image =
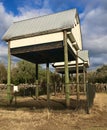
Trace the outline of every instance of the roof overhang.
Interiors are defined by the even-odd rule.
[[[78,54],[78,66],[80,74],[82,71],[83,73],[84,67],[87,68],[89,67],[89,60],[88,51],[86,50],[82,50],[84,51],[79,51]],[[56,71],[59,73],[65,73],[64,70],[65,70],[64,67],[64,62],[55,62],[57,63],[53,63],[52,66],[55,67]],[[76,61],[70,61],[69,63],[68,61],[68,66],[70,74],[71,73],[76,73]]]

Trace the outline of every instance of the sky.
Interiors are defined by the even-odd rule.
[[[62,11],[67,10],[74,8],[76,8],[79,14],[80,21],[82,34],[83,46],[83,50],[88,50],[89,52],[90,64],[90,68],[91,70],[95,69],[100,66],[105,65],[107,64],[107,0],[0,0],[0,62],[7,63],[7,44],[3,41],[1,40],[3,35],[9,27],[14,21],[17,21],[34,17],[39,16],[50,14]],[[16,62],[17,60],[14,56],[12,60],[14,62]]]

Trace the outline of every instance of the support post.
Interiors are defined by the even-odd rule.
[[[79,75],[78,62],[78,50],[77,50],[76,63],[76,78],[77,90],[77,102],[79,99],[79,95],[80,97],[79,92]]]
[[[11,88],[11,58],[10,45],[10,40],[8,43],[8,67],[7,80],[7,96],[8,102],[10,105],[12,101]]]
[[[57,86],[56,81],[56,70],[55,68],[54,77],[54,94],[56,97],[56,84]]]
[[[38,83],[38,64],[36,64],[35,68],[36,66],[36,99],[38,99],[39,92]]]
[[[65,93],[64,88],[64,80],[63,82],[64,78],[63,73],[62,75],[62,90],[61,91],[63,95]]]
[[[47,99],[48,109],[49,107],[49,103],[50,97],[49,84],[49,63],[47,63],[46,66],[46,73],[47,85]]]
[[[86,95],[86,68],[84,63],[83,68],[83,78],[84,82],[83,80],[84,84],[84,92]]]
[[[63,33],[64,41],[64,55],[65,65],[64,63],[65,71],[65,92],[66,96],[65,94],[66,101],[66,105],[69,109],[70,105],[70,98],[69,85],[69,76],[68,63],[68,52],[67,39],[67,33],[65,29]]]

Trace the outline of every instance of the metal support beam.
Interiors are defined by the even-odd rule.
[[[10,99],[12,99],[11,90],[11,59],[10,46],[10,40],[8,43],[8,66],[7,79],[7,96],[8,102],[10,105],[12,100]]]
[[[76,63],[76,78],[77,90],[77,100],[79,100],[79,95],[80,97],[79,92],[79,74],[78,61],[78,52],[77,50]]]
[[[65,65],[64,63],[65,71],[65,92],[66,96],[65,94],[66,101],[66,105],[69,109],[70,105],[70,98],[69,85],[69,76],[68,63],[68,52],[67,39],[67,33],[65,29],[63,33],[64,41],[64,55]]]
[[[38,83],[38,64],[36,64],[35,66],[36,70],[35,68],[36,72],[36,99],[38,99],[39,92]]]
[[[47,85],[47,97],[48,109],[49,107],[49,103],[50,97],[49,84],[49,63],[47,63],[46,66],[46,73]]]

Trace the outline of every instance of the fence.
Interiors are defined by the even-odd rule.
[[[89,110],[90,108],[93,104],[95,96],[95,93],[97,89],[96,84],[87,83],[87,84],[80,83],[79,85],[78,83],[79,87],[79,93],[80,95],[83,94],[85,95],[87,100],[86,99],[87,105],[87,113],[89,113]],[[30,96],[35,95],[36,85],[21,84],[18,86],[19,92],[17,93],[18,95],[16,96]],[[5,96],[6,98],[7,92],[7,86],[5,84],[1,84],[3,85],[0,85],[0,100],[1,100],[0,102],[4,101],[3,100],[3,96]],[[69,84],[70,88],[70,95],[76,95],[77,93],[77,84],[75,83],[71,83]],[[60,90],[60,92],[61,94],[63,89],[63,94],[65,93],[65,89],[63,84],[62,87],[60,85],[60,89],[58,89],[58,94]],[[54,86],[49,85],[51,86],[51,91],[50,91],[51,93],[54,92]],[[41,88],[40,84],[39,86],[39,90]],[[46,90],[46,83],[44,87],[45,87]],[[83,88],[86,86],[86,89]],[[43,92],[44,90],[43,88],[43,90],[41,89]]]

